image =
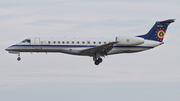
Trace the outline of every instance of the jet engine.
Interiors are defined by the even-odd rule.
[[[122,46],[126,46],[139,45],[144,43],[144,39],[139,37],[135,37],[123,36],[117,36],[116,39],[117,43],[118,41],[117,45]]]

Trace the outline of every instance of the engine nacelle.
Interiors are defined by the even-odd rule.
[[[144,39],[139,37],[135,37],[123,36],[117,36],[116,39],[117,43],[118,41],[117,45],[124,46],[138,45],[139,45],[144,43]]]

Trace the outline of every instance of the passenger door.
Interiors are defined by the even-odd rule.
[[[35,39],[34,37],[34,43],[36,51],[37,50],[41,49],[40,42],[40,38],[36,37]]]

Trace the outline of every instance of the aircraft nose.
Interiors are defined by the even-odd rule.
[[[7,51],[12,51],[13,46],[11,46],[5,49]]]
[[[4,49],[7,51],[9,51],[9,48]]]

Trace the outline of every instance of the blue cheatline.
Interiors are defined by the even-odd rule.
[[[88,45],[90,46],[84,45],[14,45],[10,47],[16,46],[20,46],[33,47],[39,46],[42,47],[98,47],[94,45]],[[124,48],[122,47],[127,48],[153,48],[155,47],[145,46],[113,46],[116,48]]]

